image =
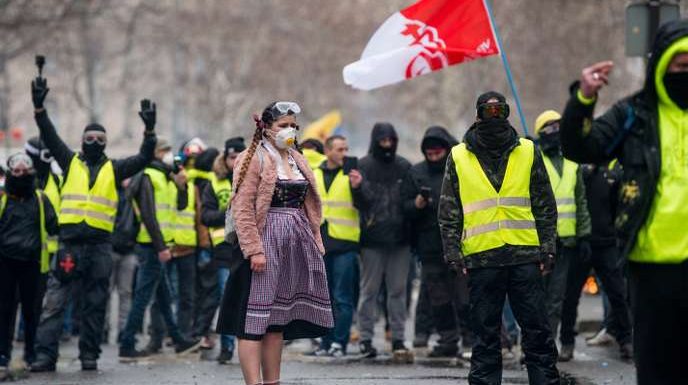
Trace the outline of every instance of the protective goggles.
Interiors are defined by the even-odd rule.
[[[279,112],[281,117],[281,115],[294,114],[299,114],[301,111],[300,107],[297,103],[293,102],[289,102],[281,101],[282,102],[277,102],[273,108],[275,110]]]
[[[84,133],[83,138],[83,142],[90,145],[96,143],[97,143],[101,145],[105,145],[107,142],[107,137],[105,133],[97,132],[99,131],[95,131],[93,132],[88,132]]]
[[[543,127],[538,131],[539,135],[548,135],[556,133],[558,133],[560,129],[560,122],[558,121],[552,121],[554,122],[550,122]]]
[[[10,172],[13,176],[19,176],[27,174],[34,174],[33,162],[29,156],[23,153],[18,153],[10,157],[7,164]]]
[[[503,120],[508,118],[510,113],[510,109],[508,104],[501,102],[496,103],[486,103],[479,106],[478,111],[478,117],[482,120],[497,119],[501,119]]]

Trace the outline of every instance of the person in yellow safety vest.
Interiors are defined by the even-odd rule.
[[[507,296],[515,317],[523,331],[523,347],[530,383],[558,385],[560,381],[556,363],[557,351],[547,318],[542,275],[547,273],[556,252],[556,204],[541,155],[530,140],[520,138],[508,120],[510,108],[504,96],[496,92],[487,92],[479,97],[476,105],[477,119],[465,134],[464,142],[454,147],[448,160],[440,196],[438,220],[443,243],[444,257],[453,269],[468,276],[470,310],[475,334],[469,376],[469,383],[497,384],[501,382],[501,366],[500,335],[504,303]]]
[[[40,132],[40,138],[52,155],[64,174],[60,196],[58,261],[53,268],[59,272],[50,277],[37,335],[37,359],[31,367],[31,371],[38,372],[55,371],[64,310],[67,303],[66,297],[72,293],[72,287],[83,288],[76,292],[81,296],[82,314],[82,326],[79,344],[81,368],[87,371],[97,370],[97,362],[101,351],[99,346],[102,339],[112,266],[111,234],[114,228],[118,202],[117,187],[121,182],[142,170],[152,159],[156,140],[155,129],[155,105],[148,100],[142,100],[139,114],[145,125],[142,144],[137,155],[117,160],[109,159],[105,153],[107,138],[105,127],[97,123],[87,124],[81,138],[81,151],[76,153],[69,148],[58,135],[44,106],[44,101],[49,91],[46,78],[38,77],[31,83],[32,99],[35,109],[35,119]]]
[[[241,152],[247,148],[242,137],[235,137],[226,140],[223,152],[216,157],[213,166],[213,177],[202,193],[201,220],[203,224],[209,227],[213,246],[212,256],[217,268],[217,280],[220,296],[223,295],[227,282],[230,276],[230,270],[234,248],[225,241],[224,227],[226,214],[232,194],[232,180],[235,161]],[[220,353],[217,359],[219,364],[228,364],[234,355],[235,339],[232,335],[220,335]],[[208,303],[207,309],[202,310],[207,314],[214,315],[215,311],[219,305],[219,301]]]
[[[175,350],[180,354],[198,346],[200,340],[192,340],[182,335],[173,316],[170,289],[166,275],[166,266],[172,257],[170,248],[174,240],[175,216],[179,208],[177,200],[179,186],[184,186],[184,178],[173,179],[174,157],[169,144],[164,138],[159,138],[155,150],[155,158],[147,168],[131,182],[131,186],[134,202],[141,224],[136,240],[135,252],[140,262],[131,310],[120,338],[119,359],[123,362],[134,361],[147,355],[149,352],[136,350],[136,334],[142,326],[145,311],[154,295],[169,334],[175,345]]]
[[[15,294],[19,294],[18,298],[22,305],[22,312],[25,328],[24,362],[27,366],[32,364],[35,359],[34,345],[40,309],[36,305],[40,297],[41,270],[48,257],[47,243],[48,235],[57,233],[57,219],[50,200],[41,190],[35,188],[35,170],[31,158],[24,153],[17,153],[10,156],[7,162],[8,168],[6,191],[0,195],[0,381],[6,379],[9,374],[8,368],[11,356],[17,298]]]
[[[326,155],[324,155],[324,148],[323,143],[316,139],[312,138],[303,141],[300,145],[301,150],[311,169],[314,170],[318,168],[326,159]]]
[[[337,134],[328,138],[325,143],[326,160],[313,170],[323,209],[321,232],[325,249],[324,259],[335,320],[335,326],[321,341],[320,345],[312,354],[319,356],[343,357],[346,353],[353,321],[355,282],[355,271],[359,251],[360,231],[359,213],[357,207],[360,203],[360,186],[363,178],[358,170],[343,170],[344,162],[349,150],[346,138]]]
[[[688,164],[688,114],[688,20],[682,19],[665,24],[657,31],[648,61],[644,85],[640,90],[615,102],[608,110],[594,119],[598,92],[613,79],[610,75],[614,64],[607,60],[582,69],[580,81],[570,88],[571,94],[564,111],[561,124],[563,151],[566,156],[581,163],[606,163],[617,157],[623,169],[615,222],[622,246],[622,256],[629,259],[628,268],[634,320],[633,335],[634,355],[638,384],[665,385],[685,382],[685,350],[688,343],[688,289],[688,238],[685,229],[688,218],[688,186],[686,168]]]
[[[545,284],[547,295],[547,309],[551,327],[553,334],[556,339],[561,318],[563,304],[566,291],[568,273],[573,259],[579,256],[587,260],[591,255],[592,251],[589,239],[592,227],[588,208],[584,182],[579,165],[563,157],[561,147],[559,128],[561,116],[557,111],[549,110],[540,114],[536,119],[534,129],[556,200],[558,216],[557,227],[558,240],[557,253],[552,273],[545,278]]]

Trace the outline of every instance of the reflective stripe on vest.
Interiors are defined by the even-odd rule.
[[[90,173],[86,164],[75,155],[70,163],[68,173],[61,190],[60,212],[58,220],[60,225],[71,224],[77,224],[85,221],[91,227],[109,232],[113,232],[118,203],[118,198],[115,181],[114,169],[111,160],[107,160],[100,169],[93,186],[89,190]]]
[[[49,172],[47,181],[43,191],[47,197],[53,207],[54,211],[57,215],[60,211],[60,193],[59,184],[54,180],[59,178],[53,174]],[[57,234],[53,236],[48,236],[48,252],[51,254],[56,253],[58,249],[58,239]]]
[[[49,272],[49,256],[50,254],[48,248],[48,235],[46,227],[46,220],[44,203],[41,191],[37,189],[35,192],[39,206],[39,221],[41,250],[40,259],[40,272],[43,274]],[[4,213],[7,201],[7,195],[3,194],[0,198],[0,218]]]
[[[577,178],[578,164],[563,158],[563,172],[561,176],[549,158],[543,154],[543,160],[548,173],[554,194],[556,199],[558,215],[557,228],[558,237],[571,237],[576,235],[576,212],[575,189]]]
[[[174,234],[176,198],[176,187],[173,181],[169,180],[166,174],[161,171],[151,167],[144,169],[144,174],[149,177],[154,191],[154,197],[156,218],[165,243],[171,243],[173,239]],[[142,222],[136,240],[139,243],[151,243],[152,240],[144,224]]]
[[[328,234],[331,238],[358,243],[360,239],[360,226],[358,210],[354,207],[349,178],[340,169],[335,177],[329,189],[325,188],[324,174],[322,169],[316,168],[314,172],[317,188],[322,201],[322,221],[328,223]]]
[[[476,156],[466,148],[465,143],[456,146],[451,150],[459,183],[459,193],[462,204],[464,218],[462,240],[462,253],[466,256],[508,245],[529,246],[540,246],[534,218],[531,210],[530,187],[531,170],[534,157],[534,145],[530,140],[520,139],[521,145],[515,147],[510,154],[505,175],[499,192],[496,191],[483,170]]]
[[[175,210],[174,235],[174,243],[178,245],[189,246],[197,246],[197,234],[195,226],[196,211],[195,192],[195,186],[193,182],[189,181],[186,186],[187,200],[187,204],[184,210],[181,211]],[[176,200],[177,189],[173,188],[173,194]]]
[[[218,179],[214,173],[210,179],[212,188],[218,203],[218,210],[225,213],[230,200],[231,199],[232,187],[231,183],[228,178]],[[213,247],[225,241],[225,236],[224,227],[210,227],[210,234]]]

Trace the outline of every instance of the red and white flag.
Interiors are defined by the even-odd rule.
[[[367,44],[359,61],[347,65],[343,71],[344,82],[358,89],[368,90],[391,84],[439,70],[445,67],[482,57],[498,54],[499,49],[485,0],[421,0],[411,6],[392,15],[375,33]]]

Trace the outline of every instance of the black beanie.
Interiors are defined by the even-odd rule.
[[[91,131],[97,131],[101,132],[106,133],[106,132],[105,128],[101,125],[97,123],[91,123],[85,127],[84,132]]]
[[[246,148],[244,141],[244,138],[240,137],[235,137],[225,140],[224,153],[226,155],[232,152],[234,152],[238,153],[244,151]]]

